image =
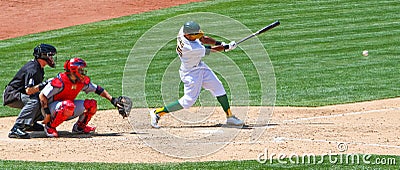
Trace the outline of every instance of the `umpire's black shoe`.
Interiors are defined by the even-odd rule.
[[[11,130],[8,135],[9,138],[27,139],[30,139],[30,134],[25,132],[21,126],[20,126],[16,124],[15,124]]]
[[[27,131],[44,131],[44,129],[43,125],[40,124],[36,122],[32,125],[34,126],[30,126],[30,127],[25,130]]]

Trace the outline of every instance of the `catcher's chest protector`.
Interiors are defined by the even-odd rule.
[[[69,80],[68,76],[64,73],[60,73],[58,77],[51,81],[53,82],[51,83],[53,87],[61,88],[63,88],[63,90],[59,93],[54,96],[54,100],[58,100],[62,101],[65,100],[69,100],[73,101],[85,85],[85,83],[83,82],[78,81],[77,83],[73,83]],[[60,86],[61,83],[61,87]]]

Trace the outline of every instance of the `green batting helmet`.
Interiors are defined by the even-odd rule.
[[[185,23],[183,27],[183,33],[186,34],[192,34],[201,33],[199,24],[193,21],[189,21]]]

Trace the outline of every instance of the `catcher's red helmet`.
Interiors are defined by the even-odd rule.
[[[67,73],[72,74],[73,74],[80,79],[83,80],[83,79],[86,75],[86,70],[84,69],[87,65],[85,61],[83,59],[79,58],[73,58],[71,59],[66,61],[64,65],[64,69]]]

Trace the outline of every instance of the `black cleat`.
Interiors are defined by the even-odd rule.
[[[30,139],[30,134],[25,132],[24,130],[17,125],[14,125],[14,126],[11,130],[8,135],[9,138],[26,139]]]
[[[43,125],[40,124],[36,122],[32,125],[34,126],[30,126],[30,127],[25,130],[27,131],[44,131],[44,129]]]

